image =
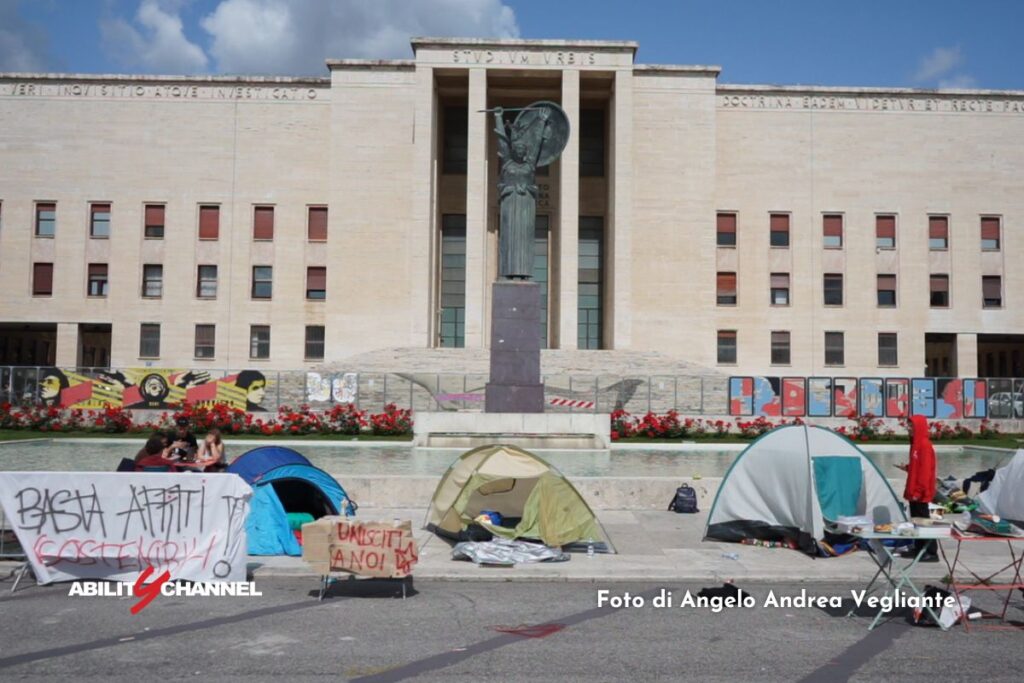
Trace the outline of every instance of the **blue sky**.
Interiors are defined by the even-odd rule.
[[[722,65],[722,82],[921,87],[951,87],[1024,89],[1024,51],[1018,46],[1024,21],[1024,0],[679,0],[673,1],[543,0],[0,0],[0,71],[49,70],[53,71],[131,73],[265,73],[326,75],[322,60],[329,57],[407,57],[409,35],[458,35],[545,38],[628,39],[639,41],[638,62]]]

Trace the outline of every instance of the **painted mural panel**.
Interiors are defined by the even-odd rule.
[[[983,418],[987,416],[987,386],[984,380],[980,379],[965,379],[963,382],[963,397],[964,403],[963,416],[966,418]]]
[[[936,380],[935,418],[944,419],[958,419],[963,417],[964,394],[962,380],[958,378],[942,378]]]
[[[754,377],[754,395],[753,410],[755,416],[777,417],[781,415],[781,390],[780,377]]]
[[[1024,408],[1021,404],[1021,380],[1016,380],[1016,387],[1014,387],[1014,380],[999,378],[988,380],[988,406],[988,416],[995,419],[1009,419],[1024,415]]]
[[[833,378],[834,414],[837,417],[856,417],[858,408],[858,380],[855,378],[837,378]]]
[[[787,417],[802,417],[806,415],[806,380],[803,378],[782,378],[782,407],[783,415]]]
[[[174,409],[186,403],[197,405],[220,403],[250,411],[263,411],[267,388],[267,377],[259,370],[245,370],[232,374],[216,377],[204,370],[162,369],[144,368],[79,372],[52,367],[40,369],[37,392],[38,399],[45,405],[64,408],[101,409],[116,407],[131,409]]]
[[[921,415],[930,418],[935,417],[935,380],[930,378],[914,378],[911,383],[911,409],[913,415]]]
[[[753,378],[749,377],[730,377],[729,382],[729,409],[730,415],[737,416],[750,416],[753,412],[753,399],[754,393]]]
[[[886,394],[885,417],[905,417],[909,415],[909,379],[895,378],[885,380],[885,390]]]
[[[832,393],[832,382],[831,378],[809,378],[807,383],[808,411],[808,415],[812,417],[830,417],[832,413],[833,396]]]
[[[885,415],[885,411],[883,389],[884,381],[880,378],[861,378],[859,388],[859,414],[863,416],[870,415],[878,417]]]

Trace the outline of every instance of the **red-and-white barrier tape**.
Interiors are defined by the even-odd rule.
[[[575,400],[563,398],[553,398],[549,400],[549,404],[556,406],[591,409],[595,407],[595,402],[591,401]]]

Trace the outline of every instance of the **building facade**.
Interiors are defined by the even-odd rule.
[[[721,85],[718,67],[637,65],[635,43],[414,39],[412,60],[329,60],[329,79],[2,74],[0,87],[0,365],[136,366],[300,369],[382,348],[489,347],[489,290],[497,267],[496,151],[491,107],[513,109],[541,99],[560,103],[573,128],[561,159],[539,174],[535,278],[543,284],[545,320],[538,332],[547,348],[658,351],[731,374],[786,375],[1024,377],[1024,92]]]

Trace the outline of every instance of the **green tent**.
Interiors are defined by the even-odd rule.
[[[536,455],[512,445],[487,445],[468,451],[449,467],[434,493],[427,516],[427,528],[443,536],[456,537],[485,510],[497,511],[506,519],[517,520],[514,527],[499,526],[483,522],[482,526],[495,535],[511,539],[519,538],[540,540],[549,546],[557,547],[591,540],[614,551],[608,538],[593,512],[573,485],[556,469]]]

